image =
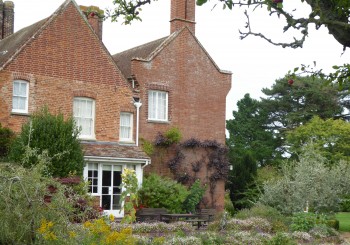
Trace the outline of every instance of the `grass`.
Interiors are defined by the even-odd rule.
[[[350,212],[341,212],[336,214],[336,217],[339,221],[339,231],[348,232],[350,232]]]

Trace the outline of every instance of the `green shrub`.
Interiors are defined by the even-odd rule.
[[[341,198],[340,207],[340,211],[343,212],[350,212],[350,195],[345,195]]]
[[[264,244],[269,245],[295,245],[297,244],[288,234],[279,232],[271,239],[265,242]]]
[[[253,217],[259,217],[267,219],[270,222],[272,226],[272,230],[276,232],[281,232],[286,231],[288,230],[288,226],[289,220],[284,216],[277,210],[273,208],[259,203],[249,209],[245,209],[241,210],[235,214],[235,217],[239,219],[247,219]]]
[[[290,226],[291,230],[294,231],[303,231],[307,232],[309,231],[317,225],[323,224],[327,224],[327,219],[325,215],[312,213],[308,213],[300,212],[301,213],[297,213],[293,214],[292,218],[292,222]]]
[[[166,134],[164,134],[167,139],[168,143],[168,144],[179,143],[182,138],[182,135],[180,131],[177,127],[173,127],[171,128],[164,133]]]
[[[267,218],[268,220],[279,219],[283,219],[283,217],[281,213],[277,210],[271,207],[263,205],[264,204],[256,204],[256,205],[249,209],[243,209],[237,212],[235,216],[237,218],[242,219],[246,219],[252,217],[256,217]]]
[[[326,221],[327,226],[332,228],[336,230],[339,230],[339,220],[335,219],[330,219]]]
[[[149,156],[151,156],[154,152],[154,147],[152,143],[142,138],[141,139],[141,143],[143,151]]]
[[[77,215],[82,215],[77,213],[74,207],[75,203],[73,200],[81,198],[79,197],[71,196],[67,199],[66,194],[71,193],[69,188],[61,185],[53,179],[43,176],[42,174],[44,166],[44,162],[40,162],[27,170],[21,166],[15,166],[8,164],[1,165],[0,174],[0,215],[1,219],[0,232],[0,244],[32,244],[35,238],[35,234],[39,232],[52,238],[56,237],[61,233],[67,234],[67,228],[71,220],[76,220]],[[54,186],[54,194],[49,190],[49,186]],[[52,226],[56,227],[54,230],[50,228]]]
[[[178,213],[183,212],[183,203],[188,195],[189,192],[186,187],[169,178],[159,176],[155,174],[152,174],[145,178],[143,182],[142,187],[139,191],[139,196],[142,204],[147,207],[158,208],[166,208],[170,212],[174,213]]]
[[[183,207],[185,211],[191,213],[195,213],[196,209],[198,205],[202,199],[205,192],[205,188],[201,187],[200,180],[196,180],[190,188],[189,193],[184,202]]]
[[[3,128],[0,122],[0,159],[3,158],[7,157],[10,147],[11,144],[15,136],[14,132],[11,129],[4,127]]]
[[[349,192],[350,186],[350,169],[347,162],[341,161],[330,168],[326,158],[321,155],[318,151],[314,149],[312,143],[305,148],[303,153],[300,155],[299,160],[290,163],[286,163],[281,166],[283,175],[284,176],[273,182],[269,181],[264,183],[264,190],[260,200],[264,204],[275,208],[284,214],[290,215],[296,212],[301,212],[309,206],[309,211],[324,213],[334,212],[338,211],[340,206],[339,199],[345,194]]]
[[[25,167],[30,167],[38,162],[37,156],[41,154],[42,152],[47,151],[51,163],[48,167],[48,173],[56,177],[65,177],[73,173],[78,175],[82,175],[83,167],[83,152],[78,137],[79,131],[75,124],[74,120],[70,117],[65,120],[63,114],[54,115],[50,114],[47,108],[44,108],[32,115],[29,122],[23,125],[22,130],[12,145],[9,156],[10,160],[20,163]],[[28,151],[26,149],[29,147],[39,153],[37,154],[27,155]]]

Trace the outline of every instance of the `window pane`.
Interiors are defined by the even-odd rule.
[[[132,114],[130,113],[121,113],[120,118],[120,139],[123,140],[132,140]]]
[[[12,109],[21,112],[27,112],[28,104],[28,95],[27,97],[28,91],[28,82],[24,81],[14,81],[13,84],[13,88],[12,105]]]
[[[26,98],[18,98],[18,108],[16,109],[25,110],[26,102]]]
[[[14,82],[13,86],[14,84],[13,89],[13,95],[19,95],[19,90],[20,86],[19,82]]]
[[[19,98],[17,97],[13,97],[13,107],[11,108],[15,109],[19,109],[19,104],[18,106],[19,102]]]
[[[167,120],[167,92],[161,91],[149,91],[148,109],[149,111],[149,119],[162,120]]]
[[[76,98],[74,99],[73,108],[73,113],[75,121],[78,127],[81,127],[81,136],[85,136],[89,137],[93,136],[94,126],[94,101],[90,99],[84,98]]]
[[[25,83],[20,83],[19,95],[22,96],[26,97],[24,96],[26,96],[27,84]]]

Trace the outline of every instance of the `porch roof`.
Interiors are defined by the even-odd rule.
[[[93,141],[95,142],[87,141],[82,141],[83,150],[84,152],[84,156],[105,157],[111,158],[126,159],[139,159],[150,160],[150,157],[146,155],[146,153],[139,147],[135,145],[125,145],[115,142],[109,142]]]

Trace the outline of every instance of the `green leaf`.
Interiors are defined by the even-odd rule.
[[[207,0],[197,0],[196,3],[198,6],[201,6],[207,2]]]

